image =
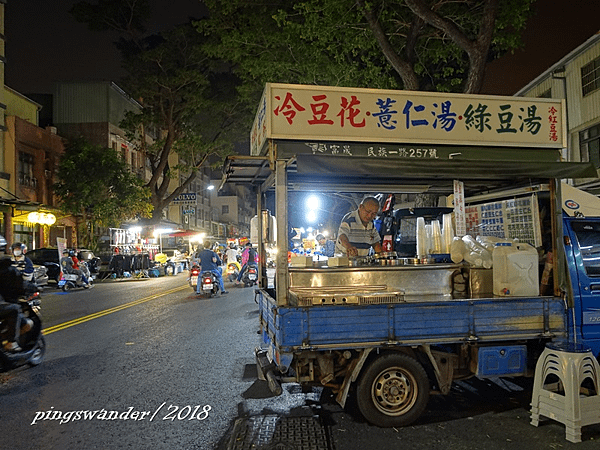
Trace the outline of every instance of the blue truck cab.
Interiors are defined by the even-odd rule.
[[[360,135],[329,134],[315,127],[310,135],[293,127],[315,98],[342,96],[345,88],[326,89],[314,86],[267,85],[251,137],[255,147],[251,156],[231,156],[225,160],[223,182],[249,185],[256,193],[258,217],[269,207],[276,219],[276,232],[271,234],[269,221],[258,220],[258,247],[260,254],[258,301],[261,337],[255,353],[260,377],[267,380],[272,391],[279,394],[283,381],[330,388],[339,404],[345,406],[349,396],[354,396],[361,414],[371,423],[384,427],[406,426],[421,417],[431,393],[447,394],[455,381],[468,378],[533,376],[536,363],[547,343],[557,340],[585,343],[598,359],[600,346],[600,200],[560,181],[598,177],[592,164],[562,162],[559,149],[565,145],[558,126],[544,132],[542,149],[530,137],[520,146],[504,135],[490,147],[493,136],[484,141],[470,130],[473,140],[457,146],[435,138],[436,129],[420,139],[428,145],[416,144],[403,134],[381,145],[381,131],[372,123],[373,138],[364,129]],[[325,261],[307,258],[288,261],[288,233],[293,210],[299,207],[294,192],[309,192],[353,198],[377,194],[402,194],[435,197],[435,206],[451,207],[456,235],[486,235],[529,242],[538,250],[539,279],[533,280],[534,290],[530,295],[497,294],[493,290],[494,268],[444,258],[376,257],[363,261],[335,258]],[[369,104],[371,96],[386,95],[399,102],[416,93],[351,89],[357,100]],[[543,99],[509,100],[513,102],[535,102],[553,114],[565,107]],[[280,102],[293,97],[302,108],[286,115]],[[498,103],[500,117],[507,105]],[[366,130],[373,114],[365,116]],[[494,99],[480,99],[493,107]],[[267,255],[267,248],[277,248],[277,252]],[[402,239],[392,241],[400,248]]]

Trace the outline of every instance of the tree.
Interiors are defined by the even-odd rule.
[[[250,103],[258,104],[264,83],[271,82],[396,89],[476,93],[480,92],[487,62],[517,48],[534,0],[308,0],[293,2],[282,0],[204,0],[210,11],[209,20],[197,22],[198,31],[212,38],[206,52],[214,56],[229,60],[244,83],[244,88],[239,90]],[[436,195],[420,194],[418,201],[433,206],[437,200]]]
[[[153,173],[146,184],[151,193],[151,202],[154,207],[152,221],[156,222],[161,219],[163,211],[175,197],[186,190],[201,168],[211,163],[218,165],[227,154],[231,153],[235,143],[247,138],[251,113],[240,106],[236,96],[237,79],[221,60],[209,57],[203,49],[206,38],[198,33],[189,22],[157,35],[145,35],[143,25],[147,10],[147,0],[102,0],[97,4],[78,2],[72,10],[75,17],[92,25],[97,29],[108,29],[119,32],[121,37],[117,45],[123,56],[123,64],[129,75],[123,82],[127,91],[144,106],[139,114],[129,113],[121,126],[127,129],[131,142],[138,142],[148,159]],[[156,139],[152,144],[143,138],[146,132],[154,132]],[[173,154],[177,154],[177,163],[173,164]]]
[[[58,180],[54,187],[57,195],[61,200],[60,209],[64,212],[81,218],[78,236],[84,246],[94,249],[96,245],[94,229],[96,225],[107,227],[116,227],[126,220],[138,217],[150,217],[152,208],[148,189],[143,187],[138,177],[131,173],[118,152],[112,149],[91,144],[83,139],[73,139],[66,145],[65,152],[61,158],[57,174]]]
[[[211,47],[212,55],[230,59],[248,86],[273,82],[474,93],[480,93],[486,62],[518,47],[522,31],[534,0],[354,0],[308,0],[297,2],[274,0],[269,2],[246,0],[205,0],[210,12],[210,20],[198,22],[199,30],[214,38]]]

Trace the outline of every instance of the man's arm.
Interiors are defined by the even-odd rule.
[[[346,235],[347,234],[339,234],[339,235],[338,239],[340,243],[346,250],[347,254],[349,257],[353,257],[358,256],[358,251],[349,241]]]

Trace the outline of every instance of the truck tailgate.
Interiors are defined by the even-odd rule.
[[[304,307],[277,307],[273,299],[261,290],[259,305],[262,329],[281,351],[288,352],[301,348],[326,349],[354,348],[362,346],[383,345],[409,345],[479,341],[498,341],[510,339],[530,339],[555,334],[560,335],[565,333],[566,326],[565,305],[559,297],[500,298],[452,300],[369,305],[335,305]]]

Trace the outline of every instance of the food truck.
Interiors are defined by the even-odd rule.
[[[266,85],[251,134],[251,156],[231,156],[224,163],[223,183],[249,184],[256,194],[259,221],[260,287],[256,290],[262,341],[255,351],[260,375],[277,394],[284,382],[329,387],[342,407],[353,395],[361,413],[370,423],[385,427],[406,426],[422,415],[431,392],[447,394],[455,380],[470,378],[533,376],[537,359],[548,342],[558,339],[586,343],[597,358],[600,350],[600,210],[598,198],[569,186],[565,181],[598,177],[596,169],[589,163],[564,162],[560,154],[566,147],[565,106],[562,100],[276,84]],[[297,203],[289,201],[294,191],[329,193],[358,193],[365,195],[410,193],[435,197],[442,208],[450,208],[454,241],[489,236],[504,244],[492,266],[475,264],[444,254],[401,254],[393,250],[363,258],[288,258],[289,218]],[[506,271],[512,252],[518,261]],[[403,245],[401,236],[392,240],[393,247]],[[270,215],[275,216],[276,230],[272,230]],[[278,250],[266,255],[267,248]]]

